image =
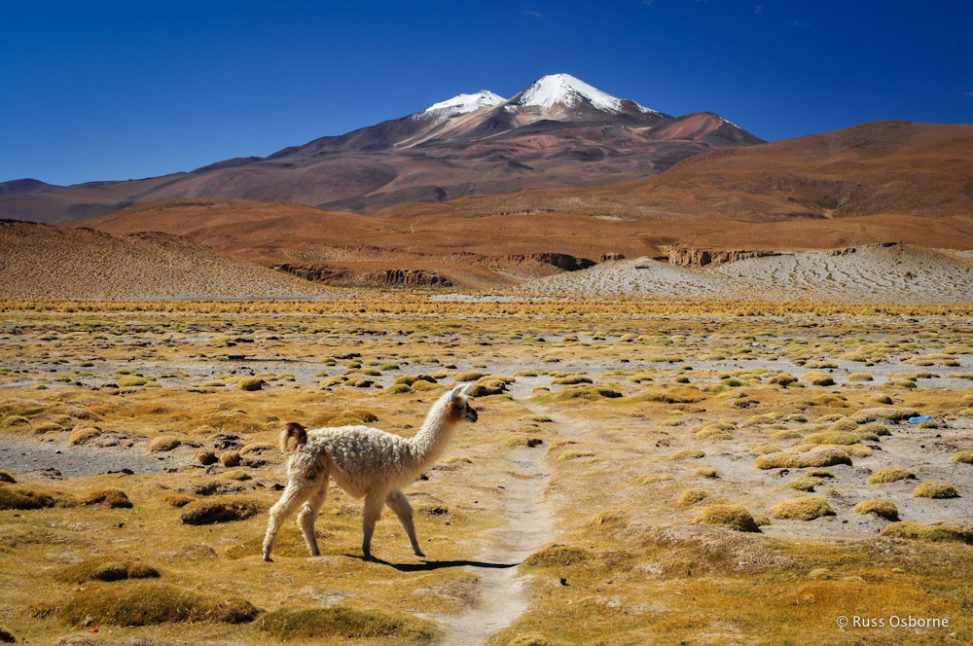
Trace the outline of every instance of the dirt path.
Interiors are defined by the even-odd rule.
[[[545,451],[534,448],[517,448],[503,459],[509,464],[504,471],[502,508],[507,520],[507,526],[492,531],[488,543],[478,554],[478,560],[498,564],[519,564],[532,553],[553,540],[556,514],[546,494],[551,475],[543,463]],[[519,573],[517,567],[477,568],[478,593],[476,602],[462,614],[441,619],[445,629],[441,644],[482,644],[491,636],[505,629],[527,610],[529,605],[524,589],[527,578]],[[573,419],[551,414],[549,409],[529,404],[530,386],[511,387],[511,394],[535,415],[546,415],[552,419],[558,437],[576,437],[590,430]]]

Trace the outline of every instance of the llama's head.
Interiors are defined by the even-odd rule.
[[[457,422],[465,419],[470,422],[476,422],[478,418],[477,413],[470,403],[467,394],[474,384],[465,384],[454,388],[449,392],[448,415],[449,419],[453,422]]]

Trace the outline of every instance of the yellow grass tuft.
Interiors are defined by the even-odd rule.
[[[950,461],[960,463],[973,464],[973,451],[959,451],[950,458]]]
[[[801,453],[781,453],[759,456],[754,463],[757,469],[821,467],[843,464],[851,465],[852,461],[848,453],[836,448],[823,448]]]
[[[893,501],[885,499],[871,499],[859,503],[853,508],[856,512],[863,515],[871,513],[891,521],[895,521],[899,520],[898,509]]]
[[[892,522],[883,529],[878,535],[889,538],[901,538],[914,540],[938,542],[955,541],[973,545],[973,528],[967,523],[945,523],[941,522],[923,523],[910,521]]]
[[[209,499],[195,501],[184,506],[180,518],[183,523],[191,525],[200,525],[226,522],[247,519],[259,513],[260,505],[255,500],[233,496],[217,496]]]
[[[124,491],[116,488],[106,488],[92,492],[80,500],[82,505],[102,504],[106,504],[111,508],[132,508],[133,505]]]
[[[775,518],[782,519],[809,521],[824,516],[834,516],[835,512],[823,497],[802,497],[781,502],[771,507],[771,513]]]
[[[959,493],[953,485],[946,481],[942,480],[928,480],[922,482],[913,490],[913,497],[925,497],[939,499],[958,497]]]
[[[719,526],[743,532],[760,532],[759,528],[749,511],[741,505],[728,504],[714,505],[703,508],[693,519],[691,524],[703,524]]]
[[[228,623],[240,623],[252,621],[258,614],[257,609],[247,601],[237,597],[200,595],[174,586],[152,583],[138,583],[122,587],[104,586],[85,588],[77,592],[60,610],[58,614],[67,623],[72,625],[91,624],[108,624],[122,626],[141,626],[174,622],[197,621]]]
[[[387,637],[395,637],[407,640],[411,643],[428,643],[438,637],[439,631],[431,621],[381,611],[360,609],[341,606],[331,606],[322,608],[283,608],[264,615],[255,624],[257,628],[272,635],[276,639],[286,640],[306,638],[353,640]]]
[[[163,436],[153,439],[147,446],[147,450],[151,452],[167,452],[172,450],[181,445],[181,440],[178,438],[170,436]]]
[[[888,483],[906,479],[915,479],[916,477],[913,471],[905,467],[899,466],[893,466],[875,472],[870,475],[867,480],[867,484],[877,484]]]

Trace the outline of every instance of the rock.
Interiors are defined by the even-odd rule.
[[[778,252],[766,250],[722,250],[686,247],[672,247],[669,252],[669,263],[674,265],[687,266],[703,266],[711,264],[718,265],[751,258],[782,255]]]

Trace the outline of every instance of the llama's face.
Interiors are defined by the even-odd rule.
[[[471,422],[476,422],[478,418],[477,412],[473,408],[466,397],[461,396],[454,398],[450,405],[450,416],[454,422],[464,420]]]

